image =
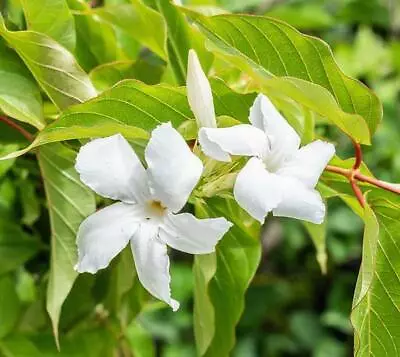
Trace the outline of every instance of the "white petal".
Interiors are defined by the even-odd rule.
[[[295,151],[300,147],[300,138],[296,132],[288,123],[279,112],[268,98],[264,94],[259,94],[256,99],[250,111],[250,122],[256,127],[265,131],[270,141],[270,145],[271,155],[278,155],[284,157],[288,157],[295,153]]]
[[[267,153],[267,142],[266,137],[263,131],[253,126],[246,124],[242,124],[226,128],[202,128],[199,132],[199,142],[204,153],[208,156],[220,161],[230,161],[230,156],[227,154],[236,155],[253,156],[262,157]]]
[[[206,254],[215,251],[215,247],[218,242],[233,224],[224,218],[202,219],[198,219],[191,214],[187,213],[182,214],[174,215],[172,214],[168,215],[161,226],[159,236],[162,241],[173,248],[191,254]]]
[[[80,180],[101,196],[130,203],[143,201],[149,194],[149,190],[147,184],[147,177],[145,169],[129,144],[122,135],[118,134],[108,137],[94,140],[83,146],[81,148],[77,156],[75,168],[80,175]]]
[[[189,104],[194,114],[199,127],[217,127],[216,123],[213,100],[212,91],[208,79],[203,71],[196,53],[192,48],[189,52],[188,60],[187,81],[187,93]]]
[[[290,160],[286,162],[283,166],[277,173],[285,176],[294,177],[298,179],[308,187],[312,188],[315,187],[322,172],[335,153],[335,148],[333,144],[317,140],[301,148],[296,153]]]
[[[197,156],[193,154],[183,138],[168,122],[157,127],[153,132],[150,140],[145,151],[145,155],[148,166],[148,174],[153,198],[162,202],[164,206],[175,212],[179,211],[186,203],[190,194],[200,179],[203,169],[203,165],[201,161]]]
[[[282,200],[278,207],[273,210],[273,215],[278,216],[289,217],[308,221],[312,223],[319,224],[323,222],[325,215],[325,205],[318,191],[311,188],[306,187],[303,183],[296,179],[292,178],[281,177],[281,183],[282,181],[284,195]]]
[[[234,186],[234,196],[239,205],[249,213],[253,217],[262,223],[268,213],[278,205],[282,198],[281,186],[277,175],[269,173],[265,168],[263,162],[256,158],[252,158],[239,173]]]
[[[264,118],[261,106],[261,103],[263,96],[262,94],[259,94],[254,101],[253,105],[250,109],[249,120],[252,125],[259,129],[263,131],[265,130],[264,125]]]
[[[169,266],[170,264],[166,244],[160,241],[157,236],[159,228],[157,225],[150,223],[142,223],[130,242],[138,277],[143,286],[154,296],[170,305],[175,312],[179,307],[179,303],[175,300],[171,298]]]
[[[87,272],[95,274],[99,269],[107,267],[111,260],[126,246],[138,227],[140,221],[144,219],[143,214],[143,208],[139,205],[132,205],[119,202],[102,209],[85,219],[79,228],[77,240],[78,252],[78,262],[75,268],[79,273]]]

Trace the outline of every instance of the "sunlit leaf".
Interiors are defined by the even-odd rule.
[[[61,308],[77,276],[74,267],[77,261],[76,235],[79,226],[84,218],[95,211],[95,202],[93,192],[80,182],[79,177],[74,167],[76,153],[61,144],[53,144],[40,149],[38,156],[45,189],[51,224],[51,255],[50,272],[47,293],[47,309],[52,321],[54,334],[58,343],[58,327]]]
[[[8,48],[0,40],[0,111],[15,119],[26,122],[40,129],[45,126],[45,122],[43,118],[42,105],[42,100],[39,89],[31,75],[22,62],[12,50]]]
[[[120,133],[127,138],[136,139],[148,139],[150,131],[163,122],[170,122],[176,127],[186,121],[194,119],[186,98],[185,87],[174,87],[162,84],[151,86],[135,80],[127,80],[119,83],[99,96],[85,103],[70,108],[64,112],[57,121],[47,126],[45,130],[41,132],[30,146],[24,149],[10,154],[2,158],[3,159],[19,156],[33,148],[47,143],[68,140],[107,136]],[[214,84],[215,90],[214,94],[216,99],[216,114],[220,116],[235,113],[237,108],[241,105],[241,110],[237,112],[238,119],[247,121],[247,116],[254,94],[243,96],[230,90],[222,81],[215,80]]]
[[[331,107],[338,104],[345,113],[357,114],[356,118],[362,116],[373,134],[382,117],[382,109],[379,100],[372,91],[359,82],[344,75],[337,65],[327,44],[320,40],[303,34],[286,24],[268,17],[241,15],[221,15],[210,17],[202,16],[196,13],[189,13],[202,29],[213,45],[209,48],[226,60],[239,67],[249,75],[257,80],[264,90],[277,94],[282,92],[277,85],[270,86],[271,77],[283,78],[280,83],[287,79],[291,88],[292,95],[283,89],[283,93],[311,108],[309,103],[304,103],[304,97],[311,103],[314,96],[315,106],[320,106],[319,102],[322,96],[325,102],[330,102]],[[354,136],[350,125],[346,131],[349,135]],[[368,142],[366,137],[357,137],[359,141]],[[330,92],[329,96],[321,87]],[[294,95],[296,90],[301,92]],[[325,111],[321,108],[318,112]]]
[[[45,34],[52,38],[69,50],[73,51],[75,47],[75,42],[76,38],[75,33],[74,19],[67,5],[66,0],[45,0],[39,1],[25,0],[21,0],[27,23],[28,29]]]
[[[100,18],[121,29],[158,55],[162,58],[166,58],[165,48],[166,40],[166,31],[165,24],[160,14],[145,5],[139,0],[131,0],[131,4],[124,4],[104,7],[92,10],[93,13],[100,17]]]
[[[147,84],[159,84],[165,66],[162,62],[155,59],[147,59],[143,58],[136,61],[120,61],[108,63],[94,68],[89,74],[92,81],[98,91],[103,91],[110,88],[119,82],[126,79],[137,79],[142,81]]]
[[[351,318],[355,331],[355,356],[359,357],[370,356],[398,356],[400,348],[400,328],[397,322],[400,317],[399,305],[400,273],[400,249],[398,245],[398,238],[400,230],[399,211],[400,205],[391,203],[378,195],[368,196],[371,207],[366,206],[364,215],[365,227],[362,261],[356,287]]]
[[[0,35],[3,36],[10,46],[15,49],[27,66],[42,88],[56,105],[61,109],[63,109],[73,104],[82,102],[96,95],[96,92],[87,75],[78,65],[72,54],[66,49],[60,45],[51,38],[43,34],[30,31],[21,31],[13,32],[6,29],[3,19],[0,14]]]

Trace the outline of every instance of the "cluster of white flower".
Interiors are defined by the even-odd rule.
[[[200,159],[192,152],[183,138],[168,122],[159,126],[153,131],[145,151],[146,169],[127,141],[119,134],[109,137],[94,140],[82,147],[76,159],[76,169],[84,183],[101,196],[120,201],[93,214],[81,224],[77,237],[78,255],[77,271],[95,273],[100,269],[105,268],[116,255],[130,243],[139,280],[151,294],[169,304],[175,312],[179,307],[179,303],[171,297],[169,266],[167,246],[190,254],[206,254],[214,251],[216,245],[232,225],[226,218],[199,219],[188,213],[179,213],[202,175],[203,165]],[[188,100],[200,128],[198,139],[204,154],[218,161],[231,161],[230,155],[250,156],[251,158],[237,176],[234,188],[234,196],[240,206],[262,223],[271,210],[275,216],[286,216],[321,224],[325,215],[325,206],[320,195],[314,188],[323,170],[334,154],[334,145],[318,140],[301,148],[299,136],[280,114],[266,96],[258,95],[250,111],[250,124],[242,124],[227,128],[217,128],[211,87],[195,53],[192,49],[189,54],[187,82]]]

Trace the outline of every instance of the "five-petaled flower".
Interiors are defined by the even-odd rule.
[[[76,169],[80,175],[81,181],[101,196],[121,201],[98,211],[86,219],[79,228],[77,241],[78,249],[78,262],[75,268],[78,272],[87,272],[94,273],[103,268],[107,267],[111,260],[130,242],[138,277],[145,288],[153,295],[169,304],[175,312],[179,307],[179,303],[171,297],[170,286],[169,261],[167,253],[167,245],[175,249],[192,254],[206,254],[214,251],[217,243],[230,228],[232,224],[224,218],[199,219],[188,213],[176,214],[182,209],[200,178],[203,170],[203,164],[190,150],[183,138],[168,122],[159,126],[153,131],[145,152],[145,158],[147,165],[145,169],[128,142],[119,134],[110,137],[93,140],[81,148],[76,161]]]
[[[187,88],[189,103],[200,127],[198,139],[203,152],[208,156],[219,161],[231,161],[230,155],[239,155],[252,157],[238,175],[234,187],[234,195],[237,202],[251,215],[262,223],[271,210],[275,216],[282,216],[300,219],[319,224],[324,220],[325,212],[325,204],[315,187],[322,172],[335,153],[335,149],[332,144],[318,140],[300,148],[300,137],[281,115],[268,98],[261,94],[257,97],[250,111],[250,124],[244,124],[226,128],[216,128],[214,108],[210,85],[193,50],[189,56]]]

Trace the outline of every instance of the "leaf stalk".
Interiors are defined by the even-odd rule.
[[[353,166],[351,169],[347,169],[341,168],[336,166],[328,165],[325,170],[329,172],[335,173],[343,176],[347,178],[357,199],[362,207],[366,206],[365,205],[365,199],[359,186],[358,187],[358,182],[368,183],[375,186],[399,195],[400,195],[400,187],[396,187],[395,185],[385,182],[375,178],[364,175],[359,170],[362,163],[362,151],[361,147],[359,143],[353,142],[355,150],[355,161]]]
[[[5,116],[0,116],[0,121],[4,122],[5,124],[21,133],[28,141],[32,142],[34,139],[33,135],[26,130],[22,127],[7,117]]]

